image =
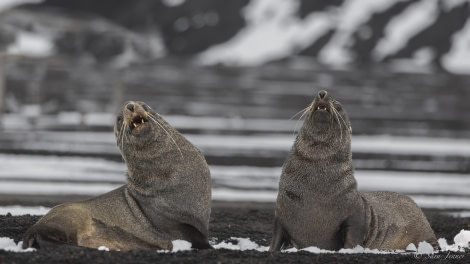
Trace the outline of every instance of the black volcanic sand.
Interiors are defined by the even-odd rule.
[[[316,254],[307,252],[287,253],[278,253],[260,252],[252,250],[243,251],[225,250],[186,251],[174,253],[159,253],[152,251],[108,252],[82,248],[65,248],[59,247],[52,250],[38,250],[34,252],[20,253],[8,252],[0,250],[0,263],[137,263],[345,263],[349,262],[362,263],[470,263],[470,252],[464,253],[441,253],[433,255],[394,254]],[[210,237],[215,242],[229,241],[235,244],[236,240],[231,239],[231,237],[249,238],[260,245],[267,246],[270,240],[274,205],[257,203],[226,203],[216,202],[213,206],[210,228]],[[470,229],[470,218],[456,218],[435,210],[424,210],[438,238],[446,238],[449,244],[453,244],[453,237],[463,229]],[[26,230],[41,217],[28,215],[21,216],[1,215],[0,220],[0,237],[9,237],[19,241]]]

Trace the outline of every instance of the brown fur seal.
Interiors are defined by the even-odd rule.
[[[211,208],[211,181],[208,166],[201,152],[143,102],[128,102],[119,113],[115,125],[115,133],[118,145],[128,169],[127,173],[128,183],[120,188],[92,199],[80,202],[63,204],[55,207],[26,232],[23,239],[23,248],[62,244],[95,248],[102,246],[115,250],[150,249],[172,249],[172,240],[182,239],[191,242],[193,248],[203,249],[212,248],[208,241],[208,227]]]
[[[425,240],[436,247],[437,243],[434,233],[422,211],[409,197],[391,192],[376,192],[360,193],[357,188],[357,184],[353,174],[351,147],[351,131],[349,119],[341,104],[324,91],[320,91],[310,106],[305,109],[306,118],[293,146],[290,154],[283,166],[275,210],[274,229],[269,251],[277,251],[292,245],[298,248],[313,246],[324,249],[335,250],[354,247],[358,245],[368,248],[391,249],[404,249],[411,243],[417,244]]]

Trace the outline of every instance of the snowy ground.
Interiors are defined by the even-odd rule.
[[[402,254],[409,255],[413,254],[417,257],[429,256],[441,252],[446,252],[449,256],[451,253],[464,252],[468,251],[470,239],[470,231],[466,230],[463,230],[454,236],[453,243],[449,245],[444,238],[439,239],[440,251],[434,250],[432,246],[426,242],[422,242],[417,245],[411,244],[408,246],[406,250],[389,250],[369,249],[358,246],[352,249],[343,249],[336,251],[325,250],[315,247],[310,247],[302,249],[295,249],[295,248],[284,250],[283,253],[293,253],[302,251],[319,254],[356,254],[360,253],[373,254]],[[260,245],[249,238],[231,237],[227,242],[226,240],[219,242],[211,241],[211,243],[216,250],[225,249],[239,251],[254,250],[252,251],[264,252],[268,251],[269,247]],[[35,250],[33,249],[22,250],[22,242],[16,243],[12,238],[6,237],[0,237],[0,250],[19,252],[30,252]],[[187,251],[191,251],[191,243],[181,240],[173,241],[173,250],[170,252]],[[22,213],[19,209],[18,213],[23,214],[29,212],[30,208],[26,208]],[[97,249],[101,250],[108,251],[107,247],[100,247]],[[465,256],[463,255],[455,255],[455,257],[462,258]],[[170,253],[167,251],[160,251],[161,254]]]
[[[361,253],[374,254],[433,254],[438,252],[432,249],[432,246],[426,243],[420,243],[417,245],[410,244],[406,251],[402,250],[390,251],[358,247],[351,249],[342,249],[337,252],[320,249],[315,247],[311,247],[303,249],[290,249],[283,251],[286,253],[292,253],[302,251],[313,253],[332,254],[332,253],[349,254]],[[238,251],[253,250],[263,252],[268,251],[268,246],[259,245],[248,238],[233,237],[226,241],[217,242],[213,240],[211,243],[216,249],[240,250]],[[454,243],[448,244],[445,239],[439,239],[439,244],[441,248],[442,252],[463,252],[469,249],[470,235],[470,231],[463,230],[456,234],[453,240]],[[36,215],[42,215],[48,212],[51,208],[28,206],[0,206],[0,215],[10,214],[14,216],[19,215],[31,214]],[[0,237],[0,249],[17,252],[29,252],[34,249],[21,250],[22,242],[15,243],[12,238],[4,237]],[[173,242],[174,248],[172,252],[191,250],[191,244],[185,241],[178,240]],[[104,247],[100,247],[99,250],[109,250]],[[160,253],[168,253],[165,250]]]

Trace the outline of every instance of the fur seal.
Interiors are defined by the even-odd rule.
[[[127,175],[128,183],[119,188],[92,199],[80,202],[62,204],[55,207],[27,231],[23,238],[23,248],[34,247],[38,248],[54,245],[80,246],[94,248],[105,246],[112,250],[155,249],[172,250],[172,240],[181,239],[191,242],[193,248],[206,249],[212,248],[208,241],[208,228],[211,209],[211,180],[208,166],[202,153],[146,104],[142,102],[128,101],[118,115],[114,129],[118,147],[127,166]]]
[[[351,248],[359,245],[367,248],[390,249],[405,249],[411,242],[418,246],[419,242],[426,241],[437,247],[436,237],[421,209],[409,197],[391,192],[372,192],[360,193],[357,188],[352,161],[351,144],[351,128],[349,119],[341,104],[325,91],[320,91],[309,106],[304,110],[305,120],[293,145],[290,154],[283,165],[275,211],[273,235],[269,251],[277,251],[290,246],[301,248],[312,246],[330,250],[338,250],[342,248]]]

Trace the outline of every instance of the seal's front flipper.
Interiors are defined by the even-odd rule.
[[[357,246],[364,246],[365,232],[366,232],[365,227],[364,220],[361,220],[360,217],[355,216],[351,216],[351,217],[345,220],[342,224],[340,229],[342,238],[344,243],[344,248],[353,248]]]
[[[288,247],[291,245],[289,237],[287,232],[283,227],[276,216],[274,218],[274,227],[273,234],[271,242],[269,249],[270,252],[279,251]]]
[[[179,228],[181,230],[183,237],[183,239],[190,242],[192,246],[190,246],[194,249],[198,249],[202,250],[207,249],[215,249],[209,244],[207,236],[201,233],[198,229],[191,225],[187,224],[181,224]]]

